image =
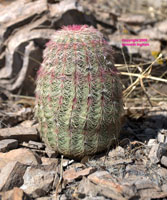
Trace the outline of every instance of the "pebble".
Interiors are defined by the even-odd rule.
[[[146,145],[151,146],[152,146],[156,144],[157,144],[157,140],[155,139],[149,139],[148,144]]]
[[[0,199],[5,200],[10,200],[8,199],[13,200],[33,200],[26,194],[25,194],[23,190],[17,187],[15,187],[11,190],[3,192],[1,192],[0,197]]]
[[[12,149],[16,149],[18,146],[18,141],[14,139],[3,139],[5,140],[1,140],[0,143],[0,152],[6,152]]]
[[[39,140],[39,135],[38,137],[37,129],[33,127],[29,127],[15,126],[17,127],[7,128],[0,129],[0,140],[5,139],[16,139],[20,142],[26,142],[30,140],[37,141]]]
[[[158,147],[159,149],[159,144],[154,144],[156,145],[153,145],[148,156],[152,163],[156,163],[155,164],[159,162],[160,160],[157,155]]]
[[[158,133],[158,134],[157,138],[159,143],[167,143],[167,131],[163,129],[161,129]]]
[[[28,167],[23,177],[24,183],[20,188],[24,190],[27,194],[34,198],[40,197],[46,195],[52,189],[54,180],[57,175],[56,165],[50,165],[43,167],[39,165],[40,166],[32,166]]]
[[[41,163],[41,159],[34,153],[31,150],[23,148],[19,148],[19,149],[12,150],[8,152],[4,153],[1,153],[0,151],[0,166],[2,167],[8,163],[8,162],[13,161],[17,161],[23,164],[28,165],[37,165]]]
[[[6,166],[2,168],[0,175],[0,191],[6,191],[12,189],[14,188],[12,187],[20,187],[23,183],[23,176],[26,170],[27,166],[16,161],[10,161]]]
[[[166,156],[162,156],[161,160],[161,164],[166,167],[167,167],[167,157]]]

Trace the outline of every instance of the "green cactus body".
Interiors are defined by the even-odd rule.
[[[89,27],[85,25],[81,26],[74,25],[74,26],[65,27],[55,33],[54,40],[49,42],[44,52],[44,60],[38,74],[37,80],[36,97],[36,117],[39,119],[41,136],[45,143],[52,149],[66,156],[71,157],[80,158],[86,155],[91,155],[104,150],[108,148],[117,137],[120,130],[120,118],[122,111],[122,90],[120,80],[118,76],[117,71],[113,65],[111,57],[112,53],[106,42],[103,38],[102,34],[92,27]]]

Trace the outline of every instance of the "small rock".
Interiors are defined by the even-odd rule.
[[[70,182],[72,182],[76,179],[83,178],[81,177],[86,176],[94,172],[95,170],[95,168],[90,167],[83,170],[77,171],[76,172],[75,168],[70,169],[66,170],[63,174],[63,179],[69,183]]]
[[[162,185],[161,189],[162,187],[162,191],[166,192],[167,190],[167,184],[163,184],[165,185]]]
[[[10,160],[3,158],[5,159],[1,159],[0,157],[0,172],[2,168],[10,162]]]
[[[10,199],[11,200],[31,200],[31,198],[26,194],[25,194],[23,190],[17,187],[14,187],[13,190],[5,191],[6,192],[1,192],[1,199],[6,200]]]
[[[12,198],[13,196],[13,200],[31,200],[31,198],[26,194],[25,194],[23,190],[17,187],[14,187],[13,192],[12,190],[13,193]]]
[[[163,134],[159,133],[158,134],[157,138],[159,143],[161,142],[162,144],[165,140],[165,136]]]
[[[58,194],[58,199],[61,200],[68,200],[68,199],[65,194],[60,194],[59,196]],[[39,200],[43,200],[41,199],[36,199]],[[48,200],[50,199],[45,199]],[[51,198],[50,200],[52,200]]]
[[[109,157],[109,159],[108,157],[105,161],[105,165],[107,166],[111,166],[107,169],[110,171],[111,170],[112,171],[113,170],[113,166],[116,165],[127,165],[133,162],[131,158],[127,159],[121,159],[123,158],[117,159],[117,160],[113,158],[113,159]]]
[[[117,197],[112,190],[112,188],[110,191],[109,187],[107,188],[103,187],[102,183],[101,185],[97,185],[93,183],[89,180],[87,178],[83,178],[81,182],[79,184],[77,192],[78,193],[78,197],[80,197],[81,199],[81,195],[82,197],[82,199],[86,200],[90,199],[91,200],[95,199],[94,200],[100,199],[99,200],[105,199],[103,200],[108,199],[122,200],[125,198],[122,198],[118,195]],[[78,199],[80,199],[78,198],[76,198]]]
[[[46,154],[47,154],[49,158],[53,158],[57,157],[57,153],[53,150],[52,150],[47,147],[45,148]]]
[[[163,129],[161,129],[158,133],[158,134],[157,138],[159,143],[167,143],[167,131]]]
[[[122,14],[121,17],[117,18],[119,19],[117,20],[128,24],[135,25],[139,25],[143,24],[146,20],[145,16],[143,15],[136,14],[132,14],[128,13],[129,14]]]
[[[41,157],[42,165],[49,165],[54,164],[58,164],[58,162],[59,162],[57,158],[53,158]]]
[[[120,193],[122,192],[122,186],[116,183],[114,183],[113,178],[109,172],[105,171],[98,171],[88,176],[88,179],[94,183],[97,184],[101,184],[105,187],[108,187],[115,188],[115,192],[116,191]]]
[[[18,146],[18,141],[14,139],[3,139],[5,140],[1,140],[0,143],[0,152],[6,152],[12,149],[16,149]]]
[[[148,156],[153,163],[158,163],[160,160],[157,155],[158,150],[159,146],[159,144],[155,144],[154,147],[153,145]]]
[[[28,143],[24,142],[22,144],[23,146],[28,147],[34,149],[44,149],[45,148],[45,144],[41,142],[31,141],[31,139]]]
[[[55,177],[56,175],[57,177],[57,165],[51,165],[47,166],[34,166],[28,167],[23,177],[24,181],[24,183],[21,187],[25,192],[34,198],[40,197],[46,195],[52,188],[53,190],[53,184]]]
[[[33,127],[26,127],[16,126],[18,127],[6,128],[0,129],[0,140],[5,139],[16,139],[20,142],[26,142],[30,140],[37,141],[39,140],[39,135],[38,137],[37,129]]]
[[[157,153],[158,158],[161,159],[163,155],[164,156],[167,156],[167,143],[159,143],[159,147]]]
[[[139,177],[137,181],[136,179],[134,183],[137,189],[138,190],[152,188],[158,188],[158,186],[147,178],[143,177],[140,177],[140,180]]]
[[[120,200],[124,200],[126,199],[122,196],[123,190],[123,186],[116,182],[110,173],[106,171],[98,171],[88,176],[88,179],[92,182],[100,187],[101,189],[99,193],[100,193],[108,198]]]
[[[49,165],[54,163],[55,165],[57,163],[58,165],[59,159],[55,158],[41,157],[42,165]],[[62,166],[65,167],[66,167],[72,164],[73,162],[74,164],[74,160],[65,159],[63,158],[61,162],[62,162]],[[83,166],[81,163],[80,166]]]
[[[141,47],[139,51],[140,53],[143,58],[147,58],[148,55],[150,58],[153,57],[152,56],[152,52],[151,49],[156,49],[156,52],[160,53],[161,51],[161,45],[160,41],[153,41],[149,40],[149,46],[142,46],[142,49]],[[155,135],[155,131],[153,129],[153,131]],[[154,57],[152,59],[156,59]],[[147,38],[146,36],[145,38]],[[150,54],[151,56],[151,57],[150,57]],[[143,37],[144,39],[144,36]]]
[[[45,144],[40,142],[32,141],[30,140],[29,142],[30,148],[40,149],[44,149],[45,148]]]
[[[98,190],[95,184],[90,181],[89,179],[85,178],[84,177],[80,183],[79,182],[78,190],[77,192],[81,194],[89,195],[89,196],[93,197],[97,196],[98,192]]]
[[[41,162],[40,158],[36,155],[30,150],[29,149],[19,148],[19,149],[8,151],[10,152],[4,153],[0,153],[0,166],[1,168],[5,166],[8,162],[13,161],[17,161],[23,164],[28,165],[32,165],[30,164],[36,165],[41,163]]]
[[[165,166],[166,168],[167,166],[167,157],[166,156],[162,156],[161,160],[161,164]]]
[[[160,144],[156,144],[153,146],[152,147],[148,156],[153,163],[157,163],[160,162],[160,161],[163,156],[167,156],[167,144],[163,143],[158,143]]]
[[[23,176],[26,170],[27,166],[20,163],[16,161],[13,161],[9,162],[6,166],[2,168],[0,175],[1,179],[0,177],[0,191],[6,191],[12,189],[14,187],[20,187],[23,183]]]
[[[166,35],[167,31],[167,20],[165,20],[163,21],[158,24],[157,25],[157,29],[161,32],[165,33]]]
[[[157,144],[157,140],[155,139],[149,139],[148,144],[146,145],[151,146],[152,146],[156,144]]]
[[[142,165],[132,164],[134,165],[127,165],[126,167],[126,171],[125,180],[133,178],[131,179],[134,179],[135,176],[135,179],[137,175],[138,177],[141,176],[145,176],[145,167],[142,163]]]
[[[142,38],[148,38],[154,40],[167,40],[167,36],[166,33],[162,32],[161,32],[155,27],[151,28],[145,29],[141,31],[140,30],[139,36]]]
[[[145,200],[158,199],[163,199],[167,196],[167,192],[166,191],[164,192],[159,191],[156,189],[154,189],[150,188],[152,189],[140,190],[138,192],[141,200]]]
[[[18,125],[24,127],[22,128],[28,127],[32,127],[34,123],[34,121],[32,120],[24,120],[23,122]]]
[[[157,174],[162,177],[167,177],[167,169],[163,167],[161,167],[157,170]]]
[[[81,163],[77,162],[74,162],[74,160],[69,160],[68,164],[67,162],[65,162],[63,163],[63,167],[68,167],[70,164],[71,168],[73,168],[80,169],[78,168],[82,169],[80,168],[84,169],[85,167],[85,165]],[[94,168],[96,168],[95,166]],[[90,167],[90,166],[89,165],[89,167]],[[92,167],[92,166],[91,165],[91,167]]]
[[[124,147],[123,149],[121,146],[118,146],[117,148],[110,151],[108,155],[108,156],[112,158],[119,157],[124,157],[125,153]]]
[[[0,192],[0,199],[5,200],[13,199],[12,198],[12,190],[10,190],[8,191]]]

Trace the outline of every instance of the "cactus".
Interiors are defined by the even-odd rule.
[[[37,76],[36,99],[36,103],[35,112],[40,124],[40,130],[41,136],[47,146],[59,153],[69,157],[77,158],[81,158],[86,155],[92,155],[107,149],[117,138],[120,130],[120,118],[122,111],[122,90],[120,80],[117,71],[112,62],[112,57],[113,53],[107,42],[103,39],[103,35],[94,28],[86,25],[75,25],[64,27],[55,33],[53,40],[48,43],[44,53],[44,59]]]

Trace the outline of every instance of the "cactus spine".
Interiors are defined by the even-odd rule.
[[[120,130],[120,117],[122,110],[122,91],[120,80],[118,76],[116,68],[113,66],[111,57],[112,53],[101,33],[94,28],[86,25],[81,26],[77,25],[64,27],[55,33],[54,39],[47,44],[47,47],[44,52],[44,60],[38,73],[36,93],[36,115],[39,121],[41,136],[47,145],[56,151],[69,157],[78,157],[80,158],[86,155],[91,155],[104,150],[117,138]]]

